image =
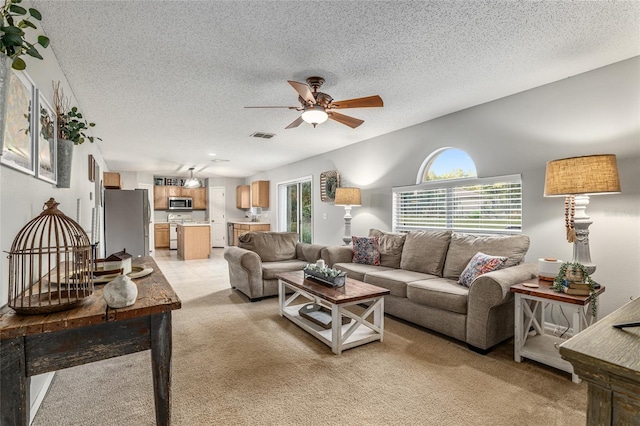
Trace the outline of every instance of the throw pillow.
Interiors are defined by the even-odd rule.
[[[380,259],[379,242],[377,237],[358,237],[352,236],[353,252],[353,263],[357,263],[377,266],[380,265]]]
[[[397,269],[400,268],[401,257],[404,243],[405,242],[406,234],[385,232],[375,229],[370,229],[369,233],[369,237],[378,237],[379,242],[380,260],[380,265]]]
[[[470,287],[474,279],[483,274],[496,270],[501,269],[507,260],[507,257],[501,256],[493,256],[478,252],[471,259],[462,273],[459,278],[458,283],[467,287]]]

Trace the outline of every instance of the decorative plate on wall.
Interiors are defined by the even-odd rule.
[[[340,183],[339,180],[339,175],[338,171],[334,170],[332,171],[328,171],[320,173],[320,194],[322,202],[332,202],[335,200],[335,196],[336,188],[338,188]]]

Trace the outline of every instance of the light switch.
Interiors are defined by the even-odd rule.
[[[328,217],[327,213],[323,213],[322,217],[325,221]]]

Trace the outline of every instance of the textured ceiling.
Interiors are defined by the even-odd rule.
[[[99,148],[111,170],[185,175],[188,168],[194,166],[198,176],[244,177],[528,89],[640,55],[640,3],[634,1],[546,2],[340,1],[68,1],[34,0],[30,1],[43,15],[42,27],[53,42],[51,46],[85,115],[97,124],[94,134],[103,138]],[[340,110],[366,122],[356,130],[330,120],[314,129],[305,123],[294,129],[284,130],[300,113],[286,109],[243,109],[253,105],[297,105],[297,95],[286,80],[304,81],[310,75],[320,75],[327,81],[321,89],[337,100],[380,94],[385,108]],[[249,137],[253,132],[276,133],[272,140]],[[211,162],[215,158],[229,162]]]

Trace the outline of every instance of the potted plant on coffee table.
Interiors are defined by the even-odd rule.
[[[54,94],[54,98],[53,102],[56,115],[58,144],[57,142],[57,173],[58,181],[57,186],[63,188],[70,188],[70,183],[72,160],[73,146],[81,144],[87,140],[92,143],[96,140],[101,140],[103,139],[87,134],[89,129],[95,126],[95,123],[87,121],[76,106],[70,107],[70,102],[69,98],[64,96],[63,90],[60,86],[60,81],[53,84]]]

